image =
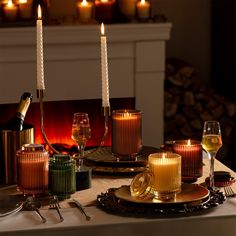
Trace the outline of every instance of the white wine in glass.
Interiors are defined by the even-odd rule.
[[[217,121],[205,121],[204,124],[202,139],[202,146],[208,155],[210,163],[210,176],[209,174],[210,183],[209,187],[213,190],[215,189],[214,184],[214,160],[217,153],[220,148],[221,148],[222,144],[222,139],[221,134],[220,123]]]
[[[74,113],[73,119],[72,130],[72,139],[77,143],[78,147],[78,153],[79,167],[82,167],[83,163],[84,149],[86,145],[87,141],[87,140],[91,138],[91,130],[90,125],[89,118],[87,113],[80,112],[78,113]]]

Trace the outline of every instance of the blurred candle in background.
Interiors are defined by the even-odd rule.
[[[138,4],[136,5],[137,9],[137,15],[138,19],[142,20],[146,20],[150,18],[150,3],[148,1],[142,0],[136,3]]]
[[[188,139],[190,140],[176,140],[174,144],[173,145],[173,151],[178,154],[182,156],[182,181],[185,182],[194,182],[198,180],[196,179],[202,176],[203,161],[202,160],[202,146],[200,142],[201,141],[192,140]]]
[[[115,13],[115,6],[116,0],[95,0],[95,19],[100,23],[112,23],[114,19]]]
[[[105,107],[110,107],[109,96],[109,89],[108,72],[108,67],[107,50],[107,43],[105,33],[105,28],[103,22],[101,25],[101,64],[102,82],[102,106]]]
[[[7,5],[6,3],[3,7],[4,16],[4,20],[9,21],[16,21],[17,19],[18,9],[17,5],[12,2],[12,0],[8,0]]]
[[[93,5],[92,3],[87,1],[88,0],[82,0],[82,3],[81,1],[77,3],[77,6],[78,14],[80,22],[84,23],[89,22],[92,18],[92,13]]]
[[[40,5],[38,7],[38,14],[36,35],[37,43],[36,41],[37,51],[37,90],[43,90],[45,89],[44,80],[44,71],[43,46],[43,35],[42,18],[42,13]]]
[[[21,19],[27,20],[32,19],[33,11],[33,9],[32,0],[20,0],[18,1],[19,11],[19,15]]]
[[[135,19],[136,10],[136,6],[137,0],[119,0],[119,7],[120,11],[128,20],[132,20]]]
[[[121,159],[125,159],[129,160],[131,159],[135,159],[136,156],[140,151],[142,147],[142,122],[141,111],[135,110],[114,110],[112,113],[112,151],[113,155]]]

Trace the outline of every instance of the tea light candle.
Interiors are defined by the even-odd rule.
[[[202,147],[200,142],[195,140],[189,140],[177,140],[173,145],[173,151],[178,154],[182,156],[182,180],[185,182],[194,182],[198,179],[197,178],[202,176],[202,170],[203,166],[202,161]]]
[[[148,19],[150,16],[150,3],[148,1],[142,0],[138,2],[136,6],[137,8],[137,17],[141,20]]]
[[[92,9],[93,5],[92,3],[85,0],[81,1],[83,2],[78,2],[77,6],[79,18],[80,21],[86,23],[84,22],[89,22],[91,20],[92,16]]]
[[[32,17],[33,10],[32,5],[32,1],[30,0],[19,0],[18,4],[19,6],[19,12],[20,18],[25,19],[31,19]]]
[[[10,21],[15,21],[17,18],[17,12],[18,10],[17,5],[12,2],[12,0],[8,0],[7,4],[3,6],[4,18],[5,20]]]
[[[96,20],[100,23],[112,23],[114,17],[115,3],[117,1],[113,0],[95,0],[95,16]]]
[[[112,151],[114,155],[119,156],[125,156],[129,159],[138,154],[142,147],[142,139],[141,135],[142,131],[141,118],[141,112],[136,110],[116,110],[112,112]]]
[[[39,90],[43,90],[45,89],[44,80],[44,69],[43,52],[43,35],[42,18],[42,13],[40,5],[38,7],[38,12],[37,27],[36,34],[37,43],[36,41],[37,47],[37,89]]]
[[[163,153],[159,152],[161,153],[154,153],[149,155],[148,159],[149,169],[150,171],[153,175],[153,187],[155,191],[163,193],[174,192],[179,191],[181,187],[181,156],[177,154],[173,153]]]

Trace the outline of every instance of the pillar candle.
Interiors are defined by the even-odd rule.
[[[142,147],[142,129],[141,116],[141,112],[137,110],[114,110],[112,113],[112,151],[114,155],[124,159],[125,159],[126,156],[128,160],[132,159],[138,154]]]
[[[150,16],[150,3],[148,1],[142,0],[138,2],[136,8],[137,6],[137,15],[138,19],[143,20],[148,19]]]
[[[32,0],[19,0],[18,4],[19,8],[19,14],[21,19],[31,19],[32,17],[33,9],[32,4]]]
[[[38,14],[36,36],[37,40],[37,89],[39,90],[43,90],[45,89],[44,80],[44,69],[43,52],[43,35],[42,18],[42,14],[40,4],[38,7]]]
[[[150,171],[153,175],[153,186],[154,192],[161,193],[165,193],[167,194],[173,192],[179,192],[181,187],[181,156],[177,154],[168,152],[166,153],[159,152],[161,153],[154,153],[149,155],[148,159],[149,169]]]
[[[198,178],[202,176],[202,170],[203,166],[202,159],[202,147],[200,141],[192,140],[176,140],[174,144],[173,145],[173,151],[178,154],[182,156],[182,181],[187,182],[195,182]]]
[[[115,5],[116,1],[114,0],[95,0],[95,16],[96,20],[100,23],[112,23],[114,18],[115,12]]]
[[[7,21],[15,21],[17,18],[17,13],[18,9],[16,5],[16,4],[13,3],[12,0],[10,0],[7,2],[8,3],[3,6],[4,18]]]
[[[83,2],[78,2],[77,5],[78,12],[79,18],[80,21],[84,23],[87,22],[89,22],[92,18],[92,9],[93,5],[92,3],[85,0],[81,1]]]
[[[109,96],[109,90],[108,73],[108,67],[107,50],[107,43],[105,33],[105,28],[103,22],[101,25],[101,65],[102,83],[102,106],[105,107],[110,107]]]

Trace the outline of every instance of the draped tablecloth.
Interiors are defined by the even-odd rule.
[[[158,235],[189,235],[202,235],[214,236],[221,235],[235,235],[236,227],[236,198],[229,198],[222,204],[212,209],[204,211],[200,214],[187,217],[186,216],[176,217],[166,217],[152,218],[123,216],[110,214],[96,207],[96,196],[102,192],[106,192],[108,188],[117,187],[124,185],[129,185],[133,178],[131,177],[94,176],[92,182],[92,188],[77,192],[70,196],[79,200],[85,207],[86,212],[93,218],[87,222],[84,217],[77,208],[73,208],[69,207],[68,200],[61,202],[61,211],[65,220],[60,222],[56,210],[50,210],[47,208],[40,209],[43,216],[47,218],[47,223],[42,223],[35,211],[21,211],[12,215],[0,218],[0,235],[51,235],[71,235],[69,236],[78,235],[84,236],[89,235],[94,235],[98,236],[103,235],[121,236]],[[209,174],[209,166],[208,159],[204,156],[204,161],[203,176],[198,179],[198,183],[202,183]],[[220,170],[229,171],[232,176],[236,177],[236,173],[231,170],[216,160],[215,165],[215,170]],[[236,193],[236,183],[232,186]]]

